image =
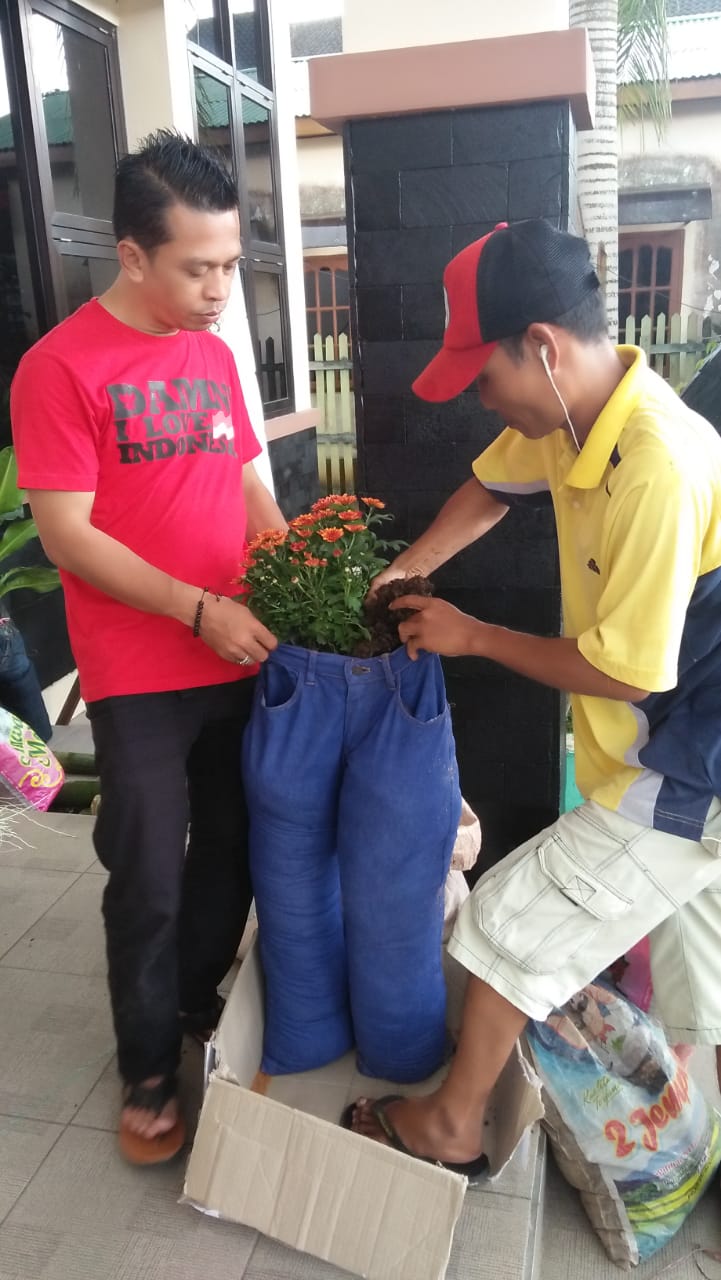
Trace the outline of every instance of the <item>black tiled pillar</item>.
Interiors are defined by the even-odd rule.
[[[350,121],[345,128],[350,263],[354,279],[355,387],[360,491],[381,497],[396,515],[398,536],[411,540],[423,530],[445,500],[469,476],[472,460],[496,435],[501,425],[470,392],[443,406],[421,403],[410,390],[414,378],[439,347],[444,327],[442,272],[450,257],[501,222],[542,215],[562,229],[568,228],[575,144],[570,103],[547,103],[453,110]],[[483,817],[487,858],[493,860],[557,816],[562,775],[562,709],[559,695],[486,662],[450,659],[445,665],[464,793]],[[493,622],[546,635],[559,633],[560,601],[554,533],[551,512],[525,509],[509,513],[497,528],[435,575],[438,592],[466,611]]]

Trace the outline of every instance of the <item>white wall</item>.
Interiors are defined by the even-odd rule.
[[[529,33],[538,31],[567,29],[568,25],[568,0],[515,0],[510,4],[496,3],[492,0],[477,0],[473,3],[442,3],[438,0],[364,0],[345,0],[343,19],[343,47],[345,52],[354,52],[405,47]]]
[[[345,181],[342,137],[338,135],[325,135],[297,139],[297,152],[301,211],[305,219],[332,218],[341,223],[345,218]]]

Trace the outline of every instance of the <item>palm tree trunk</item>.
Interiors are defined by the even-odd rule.
[[[596,71],[596,110],[595,129],[577,134],[577,190],[583,229],[605,289],[610,332],[615,338],[618,321],[618,177],[617,96],[618,0],[569,0],[569,26],[588,29]]]

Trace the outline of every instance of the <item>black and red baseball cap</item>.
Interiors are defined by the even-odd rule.
[[[533,322],[553,322],[600,286],[585,240],[554,228],[545,219],[531,219],[512,224],[500,223],[493,231],[466,247],[449,262],[442,277],[446,301],[446,326],[442,349],[413,383],[413,390],[421,399],[438,402],[450,399],[463,392],[480,373],[500,340],[523,333]]]

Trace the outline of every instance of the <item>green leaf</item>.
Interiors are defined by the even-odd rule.
[[[666,0],[619,0],[618,11],[617,75],[619,85],[619,123],[650,120],[660,139],[671,116],[671,98],[668,71],[668,44]]]
[[[17,465],[14,450],[10,445],[0,450],[0,520],[6,520],[14,517],[22,507],[23,499],[17,485]]]
[[[16,522],[7,528],[0,539],[0,560],[4,559],[16,552],[26,543],[38,535],[38,531],[35,522],[31,517],[20,522]]]
[[[56,589],[60,584],[59,574],[56,569],[39,567],[28,567],[13,569],[0,575],[0,596],[4,596],[15,590],[22,589],[28,589],[41,593],[45,593]]]

